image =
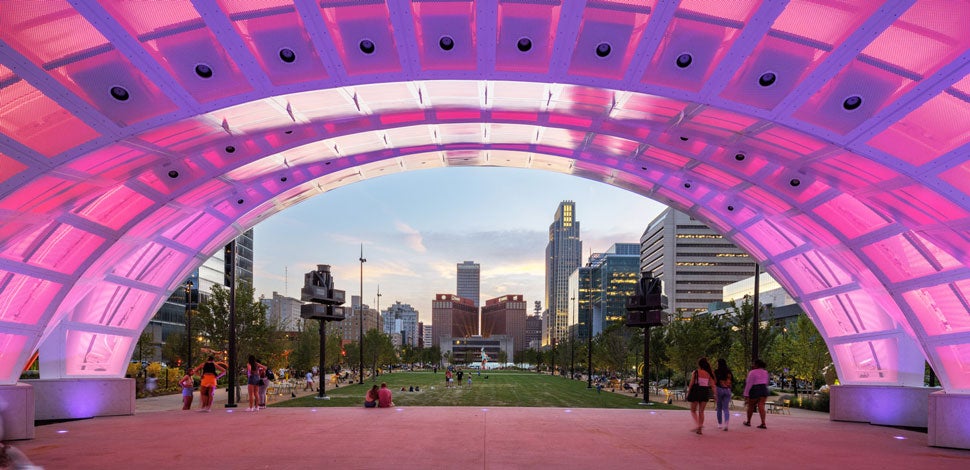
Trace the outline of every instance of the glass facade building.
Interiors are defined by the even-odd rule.
[[[568,324],[568,308],[569,296],[568,279],[571,273],[581,265],[582,243],[580,236],[580,224],[576,217],[576,209],[574,201],[562,201],[557,208],[553,222],[549,228],[549,239],[546,250],[545,289],[546,309],[543,315],[543,346],[552,346],[553,339],[561,340],[565,337]]]

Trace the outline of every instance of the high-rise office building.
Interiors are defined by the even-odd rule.
[[[475,307],[480,307],[480,265],[472,261],[465,261],[462,263],[457,264],[457,287],[456,294],[460,297],[473,300]]]
[[[529,349],[538,349],[541,347],[542,335],[542,318],[541,314],[536,314],[534,315],[530,315],[526,317],[525,337],[526,347]]]
[[[420,347],[425,348],[429,348],[433,346],[432,340],[433,336],[433,328],[431,324],[426,324],[423,322],[419,323],[420,327],[421,335],[421,343]]]
[[[292,332],[299,331],[302,324],[303,320],[300,314],[300,309],[303,302],[298,299],[284,296],[274,291],[271,298],[261,298],[260,301],[266,308],[266,319],[269,324],[278,326],[281,331]]]
[[[436,294],[432,304],[432,345],[440,344],[441,338],[467,338],[478,334],[479,317],[477,308],[472,300],[449,294]]]
[[[340,326],[343,342],[352,342],[357,341],[360,337],[360,322],[363,321],[363,331],[365,336],[369,330],[376,329],[381,332],[383,327],[380,315],[376,310],[371,308],[366,304],[361,304],[360,295],[355,295],[351,297],[351,306],[344,308],[345,316],[345,320],[338,322],[333,322]]]
[[[722,301],[722,288],[726,285],[754,275],[755,261],[746,253],[730,241],[701,222],[693,219],[690,215],[668,208],[650,223],[640,239],[640,269],[664,281],[664,292],[668,300],[668,312],[687,316],[707,311],[709,303]]]
[[[523,351],[527,346],[525,330],[526,330],[527,304],[522,295],[508,295],[488,300],[481,309],[481,336],[486,338],[496,335],[505,335],[513,337],[514,352]]]
[[[577,321],[576,335],[578,340],[586,340],[590,330],[586,325],[591,325],[593,336],[601,333],[605,327],[612,323],[625,321],[627,300],[634,293],[639,275],[639,243],[616,243],[604,253],[591,254],[586,265],[575,270],[569,277],[570,304],[569,311],[571,320]]]
[[[568,304],[569,300],[568,281],[569,275],[581,265],[582,243],[580,239],[580,223],[576,220],[575,203],[571,201],[562,201],[557,208],[553,222],[549,228],[549,240],[546,251],[545,290],[546,309],[543,318],[543,346],[551,345],[554,339],[561,340],[565,337],[568,324]]]
[[[403,304],[399,302],[395,302],[386,309],[381,315],[383,322],[383,329],[385,334],[397,334],[401,335],[401,344],[405,345],[418,346],[419,341],[418,319],[419,315],[418,311],[408,304]]]

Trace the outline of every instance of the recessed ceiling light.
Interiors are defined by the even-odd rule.
[[[296,57],[295,52],[288,48],[284,48],[279,51],[279,56],[282,61],[286,63],[291,63],[295,61]]]
[[[676,60],[676,65],[681,68],[685,68],[691,65],[693,59],[692,58],[691,54],[685,53],[678,56]]]
[[[119,101],[124,101],[128,100],[130,96],[128,90],[120,86],[115,86],[110,88],[110,95],[114,98]]]

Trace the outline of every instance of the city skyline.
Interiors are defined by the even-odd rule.
[[[321,264],[331,264],[337,288],[345,290],[348,297],[360,294],[360,244],[364,250],[364,303],[376,309],[379,283],[381,310],[397,301],[415,306],[423,323],[431,321],[431,303],[435,294],[455,294],[456,264],[469,259],[481,264],[481,300],[509,294],[522,294],[528,302],[544,301],[545,252],[549,224],[561,200],[575,200],[577,216],[583,223],[584,260],[592,252],[603,252],[616,242],[637,243],[646,225],[667,206],[642,196],[606,184],[569,175],[533,170],[501,168],[444,168],[391,175],[344,186],[283,211],[254,227],[254,283],[257,296],[271,297],[274,291],[290,297],[298,297],[304,273]]]

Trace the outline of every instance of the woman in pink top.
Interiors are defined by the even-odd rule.
[[[708,401],[714,392],[715,382],[715,377],[708,360],[705,356],[698,360],[698,367],[691,376],[689,384],[687,400],[690,404],[691,413],[695,426],[691,431],[701,434],[704,423],[704,412]]]
[[[750,421],[756,406],[762,423],[757,427],[761,429],[766,429],[765,420],[765,405],[767,398],[770,394],[767,387],[769,380],[769,376],[767,371],[765,362],[760,359],[756,359],[752,365],[752,370],[748,373],[744,393],[744,397],[746,397],[747,407],[746,413],[747,417],[746,421],[742,423],[745,426],[750,426]]]

